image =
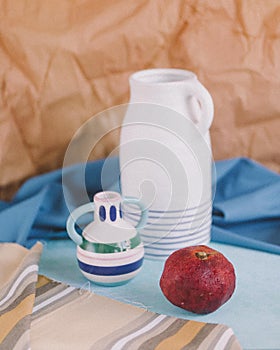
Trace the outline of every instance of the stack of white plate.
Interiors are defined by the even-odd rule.
[[[145,255],[149,258],[159,259],[168,257],[175,250],[189,246],[201,244],[208,244],[210,240],[210,236],[212,217],[212,201],[210,200],[198,206],[184,209],[160,211],[161,210],[149,210],[148,220],[146,225],[140,232],[141,238],[145,247]],[[140,213],[130,209],[126,208],[124,215],[125,219],[130,222],[135,226],[139,220],[140,216]]]

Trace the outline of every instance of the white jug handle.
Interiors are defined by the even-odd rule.
[[[211,96],[205,87],[197,80],[196,84],[192,86],[194,88],[188,97],[189,102],[192,106],[192,115],[190,115],[191,120],[192,120],[199,130],[203,135],[208,131],[212,123],[214,114],[214,106],[213,101]]]
[[[75,225],[78,219],[83,215],[89,212],[93,212],[94,210],[94,204],[95,203],[92,202],[85,204],[75,209],[69,216],[67,220],[66,226],[67,232],[69,236],[77,245],[81,245],[83,241],[82,237],[77,232],[75,228]]]

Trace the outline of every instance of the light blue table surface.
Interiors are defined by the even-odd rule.
[[[236,289],[231,299],[219,309],[213,313],[206,315],[196,315],[174,306],[165,299],[159,287],[159,281],[163,268],[164,261],[145,260],[141,272],[126,285],[115,287],[102,287],[87,281],[79,271],[75,256],[75,246],[72,241],[65,240],[61,241],[43,241],[44,247],[40,264],[40,273],[57,280],[85,289],[89,289],[93,292],[127,303],[142,307],[154,312],[199,321],[225,324],[231,327],[234,331],[244,349],[280,349],[280,256],[262,252],[223,244],[211,243],[210,246],[222,252],[234,265],[237,277],[237,284]]]

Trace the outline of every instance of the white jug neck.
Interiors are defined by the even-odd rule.
[[[137,72],[131,75],[130,80],[130,90],[131,94],[130,98],[130,102],[135,102],[158,103],[163,102],[168,95],[176,93],[176,89],[179,91],[186,86],[192,83],[197,80],[196,75],[192,72],[184,70],[176,69],[150,69]]]
[[[114,224],[118,222],[122,219],[121,206],[121,197],[119,193],[109,191],[105,191],[103,192],[97,193],[94,197],[95,212],[94,217],[94,221],[97,222],[101,222]]]

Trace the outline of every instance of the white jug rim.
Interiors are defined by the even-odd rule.
[[[143,85],[161,85],[172,84],[185,83],[191,80],[197,79],[197,76],[193,72],[186,70],[182,69],[170,68],[154,68],[152,69],[143,70],[133,73],[130,77],[130,83],[135,83]]]
[[[102,191],[104,192],[99,192],[94,195],[94,202],[103,202],[107,203],[118,202],[121,200],[121,197],[119,193],[112,191]]]

